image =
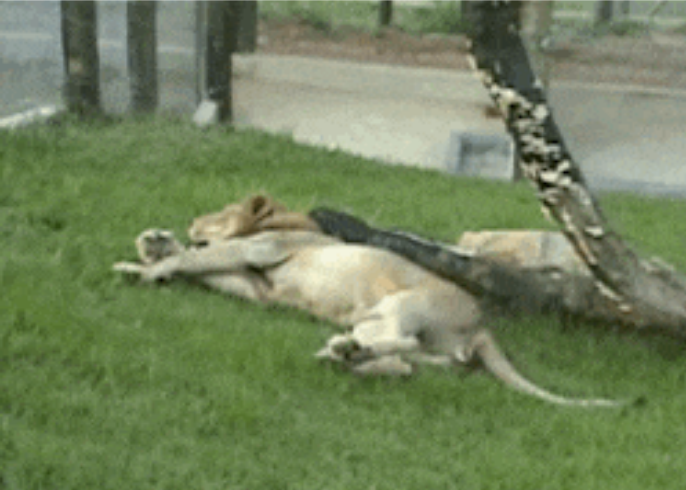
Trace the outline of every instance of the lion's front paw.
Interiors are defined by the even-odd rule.
[[[148,229],[141,233],[137,238],[135,243],[141,261],[145,264],[152,264],[160,261],[165,258],[179,254],[184,248],[182,244],[177,240],[172,232],[168,230],[158,229]]]
[[[141,263],[123,262],[118,262],[113,265],[113,270],[117,272],[121,272],[127,274],[141,274],[144,267]]]

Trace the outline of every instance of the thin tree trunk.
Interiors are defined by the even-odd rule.
[[[392,19],[393,9],[393,5],[391,0],[381,0],[378,7],[379,11],[378,24],[380,28],[384,28],[390,26]]]
[[[517,6],[507,2],[469,2],[473,62],[485,86],[504,116],[507,129],[517,146],[523,173],[537,188],[545,211],[557,222],[595,278],[597,286],[623,323],[636,327],[662,329],[681,336],[686,335],[686,281],[671,270],[640,259],[628,245],[610,228],[599,205],[589,191],[580,169],[573,159],[554,120],[543,89],[534,74],[521,38],[516,27]]]
[[[218,121],[231,123],[232,117],[232,65],[230,45],[230,39],[227,34],[226,19],[228,8],[228,3],[221,1],[207,1],[207,39],[206,43],[207,91],[210,100],[218,104]]]
[[[629,19],[629,18],[631,14],[631,1],[629,0],[619,0],[619,12],[623,19]]]
[[[232,55],[236,50],[238,34],[238,21],[242,2],[234,1],[210,1],[201,3],[206,10],[205,23],[206,34],[204,68],[205,77],[204,81],[207,98],[217,105],[217,121],[223,123],[231,123],[233,118],[232,89],[232,78],[233,74]]]
[[[258,4],[257,0],[247,0],[240,3],[238,34],[237,46],[236,51],[242,53],[253,53],[256,51],[257,43],[258,9]]]
[[[148,0],[128,0],[127,5],[127,42],[128,62],[131,96],[131,109],[137,113],[150,113],[156,110],[158,103],[157,60],[156,51],[156,2]]]
[[[596,2],[595,19],[595,24],[598,25],[608,24],[612,21],[613,13],[613,0],[599,0]]]
[[[95,115],[101,112],[100,103],[99,62],[97,43],[97,18],[95,1],[68,1],[62,0],[61,5],[61,23],[64,64],[66,79],[64,90],[64,95],[68,111],[81,116]]]

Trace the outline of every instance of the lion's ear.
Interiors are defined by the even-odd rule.
[[[252,217],[256,221],[260,221],[277,213],[286,212],[286,207],[279,203],[270,196],[261,194],[255,195],[248,198],[244,204],[244,208],[247,214]]]
[[[273,210],[272,200],[268,196],[262,195],[253,195],[246,199],[246,200],[243,204],[243,208],[246,214],[256,220],[258,220],[269,214]]]

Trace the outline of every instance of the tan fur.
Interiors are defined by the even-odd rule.
[[[148,230],[137,240],[137,244],[153,244],[170,253],[153,264],[146,259],[160,256],[138,245],[143,263],[115,263],[115,270],[140,275],[145,282],[184,276],[228,293],[260,302],[285,304],[306,310],[351,329],[348,333],[336,335],[317,353],[318,357],[342,364],[358,374],[408,375],[419,362],[442,365],[481,359],[491,372],[514,388],[553,403],[586,406],[612,406],[614,402],[603,400],[579,400],[560,397],[537,387],[519,375],[499,350],[490,333],[479,327],[481,312],[478,302],[469,294],[455,285],[390,252],[365,246],[345,244],[316,231],[316,226],[306,216],[290,212],[267,196],[255,196],[242,203],[228,206],[222,211],[195,219],[189,231],[191,239],[205,247],[185,249],[166,231]],[[174,242],[165,247],[159,246],[164,237]]]
[[[228,205],[222,212],[209,214],[195,219],[189,231],[189,238],[196,243],[203,240],[220,240],[252,234],[262,231],[279,229],[320,231],[316,223],[304,214],[288,211],[286,207],[268,196],[258,195],[249,198],[241,203]]]

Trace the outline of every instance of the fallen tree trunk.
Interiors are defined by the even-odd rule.
[[[427,240],[421,237],[407,233],[373,228],[362,220],[345,213],[323,208],[315,208],[309,214],[323,232],[351,243],[362,243],[394,252],[457,284],[474,295],[480,297],[492,297],[496,302],[507,303],[514,300],[527,305],[536,310],[546,309],[549,300],[541,294],[525,297],[529,291],[543,291],[542,282],[534,275],[528,276],[518,269],[505,266],[491,260],[461,252],[444,244]]]
[[[603,295],[599,294],[592,276],[562,235],[552,232],[523,231],[471,232],[465,233],[457,246],[428,240],[405,232],[384,230],[371,227],[358,218],[331,209],[317,208],[309,214],[322,231],[350,243],[362,243],[394,252],[455,283],[486,303],[488,309],[510,313],[554,312],[568,318],[576,318],[613,323],[617,321],[615,310]]]

